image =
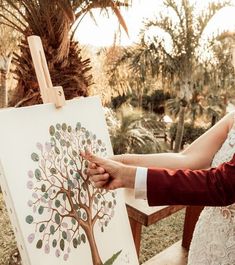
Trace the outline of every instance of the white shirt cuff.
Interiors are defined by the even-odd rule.
[[[138,199],[147,199],[147,170],[149,169],[142,167],[137,167],[135,178],[135,198]]]

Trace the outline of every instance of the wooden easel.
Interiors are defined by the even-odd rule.
[[[65,105],[65,99],[63,90],[62,86],[53,86],[50,75],[45,55],[41,40],[39,36],[32,35],[27,38],[35,70],[40,89],[41,96],[43,101],[43,103],[54,103],[56,107],[57,108],[61,107]]]

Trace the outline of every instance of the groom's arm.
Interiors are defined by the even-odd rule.
[[[175,204],[187,205],[222,206],[235,203],[235,154],[232,160],[217,167],[206,170],[175,170],[163,169],[149,168],[147,174],[147,198],[150,206],[165,205],[177,205]]]

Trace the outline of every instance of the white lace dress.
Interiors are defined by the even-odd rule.
[[[200,216],[195,228],[190,248],[188,261],[188,265],[235,265],[235,203],[227,207],[205,207]],[[227,138],[220,149],[215,155],[212,163],[212,167],[215,167],[224,162],[230,160],[235,152],[235,128],[234,125],[228,134]]]

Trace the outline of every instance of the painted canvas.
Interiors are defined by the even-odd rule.
[[[112,154],[112,150],[101,104],[98,96],[67,101],[64,107],[58,110],[51,104],[47,104],[17,109],[11,109],[0,112],[0,119],[1,127],[0,134],[1,184],[14,228],[19,248],[24,265],[74,265],[78,264],[87,265],[122,265],[129,264],[134,265],[138,263],[122,192],[110,191],[94,188],[86,174],[87,162],[78,153],[86,148],[101,156]]]

